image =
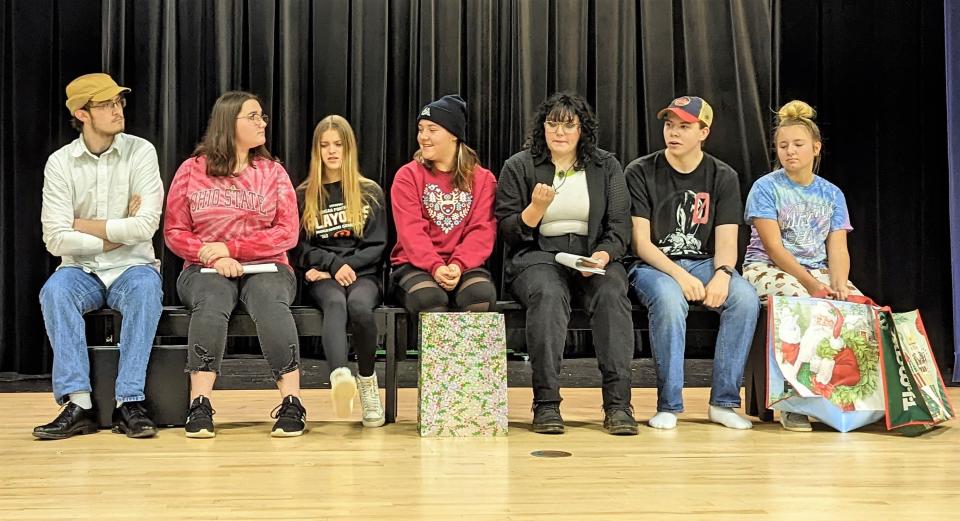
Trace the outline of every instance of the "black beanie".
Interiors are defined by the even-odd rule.
[[[466,102],[458,95],[447,95],[426,105],[422,110],[417,118],[417,122],[426,119],[441,126],[457,137],[460,142],[466,142],[466,125],[467,121]]]

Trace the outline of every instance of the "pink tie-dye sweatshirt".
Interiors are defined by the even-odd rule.
[[[214,177],[206,175],[206,162],[204,157],[191,157],[182,163],[169,187],[164,224],[164,239],[169,249],[184,260],[184,268],[193,264],[201,264],[197,253],[206,242],[222,242],[226,244],[232,258],[243,264],[272,263],[289,266],[287,251],[297,245],[298,237],[298,210],[295,192],[288,174],[279,162],[259,159],[235,176],[225,177]]]

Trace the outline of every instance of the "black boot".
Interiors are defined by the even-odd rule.
[[[543,402],[534,404],[534,415],[532,425],[533,432],[547,434],[563,434],[565,429],[563,420],[560,414],[558,402]]]
[[[605,411],[605,416],[603,426],[610,434],[617,435],[638,435],[638,425],[630,408],[612,408]]]

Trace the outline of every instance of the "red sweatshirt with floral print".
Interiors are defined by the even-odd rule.
[[[287,251],[296,246],[298,239],[298,210],[295,192],[288,174],[279,162],[259,159],[234,176],[216,177],[206,175],[206,161],[204,157],[191,157],[182,163],[175,176],[169,189],[164,220],[164,239],[169,249],[184,260],[184,268],[194,264],[202,264],[197,255],[204,243],[221,242],[226,244],[232,258],[243,264],[268,263],[289,266]]]

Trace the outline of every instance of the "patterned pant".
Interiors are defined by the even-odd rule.
[[[761,263],[755,263],[744,267],[742,276],[753,285],[760,297],[771,296],[809,296],[808,292],[797,278],[781,270],[777,266]],[[826,285],[830,285],[829,273],[827,269],[814,269],[808,271],[812,276]],[[847,285],[852,295],[864,295],[848,280]]]

